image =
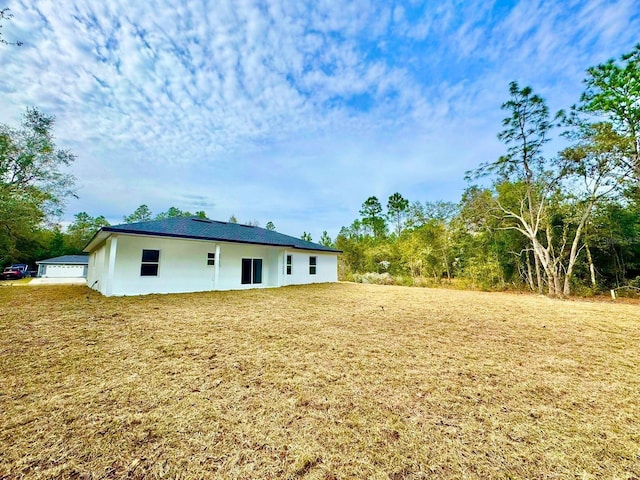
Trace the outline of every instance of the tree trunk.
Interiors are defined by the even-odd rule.
[[[535,291],[535,287],[534,282],[532,270],[530,257],[529,255],[529,251],[524,252],[526,256],[527,278],[531,291]]]
[[[636,177],[635,179],[637,183],[638,187],[640,187],[640,136],[635,130],[632,126],[631,132],[635,139],[633,156],[634,158],[634,173]]]
[[[538,260],[547,277],[548,289],[549,296],[557,296],[561,294],[560,284],[557,271],[556,270],[556,266],[552,261],[549,247],[545,247],[539,242],[537,238],[533,238],[532,240],[535,256]]]
[[[578,249],[579,233],[577,233],[573,241],[566,273],[565,276],[564,281],[563,294],[568,297],[571,293],[570,283],[572,276],[574,267],[577,259]]]
[[[541,271],[539,258],[535,255],[534,256],[535,267],[536,277],[537,287],[539,294],[542,294],[543,289],[543,285]]]
[[[448,260],[448,256],[447,258],[446,252],[443,252],[443,258],[446,270],[447,278],[449,284],[451,281],[451,277],[449,265]]]
[[[595,274],[595,269],[589,246],[587,242],[585,241],[584,243],[589,267],[591,283],[593,289],[594,287],[594,290],[597,286]]]
[[[572,244],[570,252],[569,261],[565,277],[564,284],[563,295],[570,296],[570,280],[571,280],[574,268],[579,252],[579,244],[584,227],[591,213],[593,205],[593,200],[586,207],[576,231]]]
[[[531,191],[531,174],[528,166],[525,161],[525,167],[527,171],[527,183],[529,187],[527,191],[527,197],[529,216],[530,225],[533,227],[535,225],[535,221],[533,209],[533,199]],[[536,276],[536,284],[539,294],[542,294],[543,290],[543,286],[541,270],[540,262],[538,256],[534,254],[534,260]]]
[[[560,273],[556,270],[554,278],[555,294],[554,296],[561,296],[562,288],[562,279]]]

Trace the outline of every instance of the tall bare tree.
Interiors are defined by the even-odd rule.
[[[507,154],[500,157],[497,161],[483,164],[473,174],[477,176],[496,174],[499,182],[520,183],[523,197],[518,203],[517,209],[501,205],[501,209],[506,217],[516,221],[514,228],[524,234],[531,242],[535,271],[535,285],[530,274],[529,279],[531,287],[543,292],[542,268],[550,276],[548,254],[538,240],[545,216],[546,208],[546,197],[555,187],[554,180],[546,170],[546,160],[543,154],[543,147],[549,140],[549,133],[552,127],[549,110],[544,99],[534,93],[531,87],[521,87],[514,81],[509,84],[510,99],[502,104],[501,108],[511,114],[502,121],[503,129],[497,137],[507,145]]]

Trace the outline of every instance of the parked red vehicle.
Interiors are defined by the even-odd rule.
[[[7,280],[8,279],[19,279],[24,278],[29,276],[29,269],[27,264],[13,264],[12,266],[6,267],[0,275],[0,278]]]

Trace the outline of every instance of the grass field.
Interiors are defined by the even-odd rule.
[[[106,298],[81,286],[0,288],[0,478],[291,478],[343,479],[496,478],[640,478],[640,304],[551,300],[538,296],[347,284],[335,284],[251,291],[117,298]]]

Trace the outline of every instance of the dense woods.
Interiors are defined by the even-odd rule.
[[[412,201],[402,216],[399,233],[390,230],[389,210],[376,217],[382,227],[377,237],[366,224],[371,218],[359,217],[350,226],[342,228],[334,243],[335,247],[344,252],[340,259],[340,275],[342,279],[368,282],[410,285],[454,285],[464,288],[499,289],[510,288],[544,292],[552,295],[589,294],[625,285],[640,287],[640,212],[636,202],[610,200],[597,206],[586,223],[575,210],[576,204],[572,198],[554,199],[542,230],[539,248],[546,257],[537,263],[532,240],[515,225],[512,217],[500,210],[520,192],[518,185],[500,185],[500,192],[470,186],[459,203]]]
[[[640,287],[640,44],[628,54],[586,70],[585,89],[575,105],[553,115],[544,100],[529,87],[511,82],[503,105],[504,119],[498,137],[504,145],[504,154],[466,173],[469,183],[459,202],[429,202],[405,198],[399,191],[390,195],[385,203],[373,195],[363,201],[358,217],[332,240],[325,230],[319,242],[342,250],[339,276],[348,280],[414,285],[449,284],[473,288],[517,288],[556,296],[591,293],[622,286]],[[56,148],[52,133],[54,118],[28,108],[18,129],[0,124],[0,263],[26,262],[80,251],[96,230],[109,223],[104,216],[92,217],[85,212],[77,213],[71,225],[64,231],[55,221],[63,210],[65,200],[74,194],[74,180],[64,169],[76,158],[70,152]],[[175,207],[154,216],[145,204],[123,219],[124,223],[179,216],[207,216],[203,211],[191,213]],[[564,137],[567,146],[560,152],[548,151],[551,138]],[[311,241],[311,235],[305,231],[301,238]],[[276,229],[272,222],[266,223],[267,229]]]

